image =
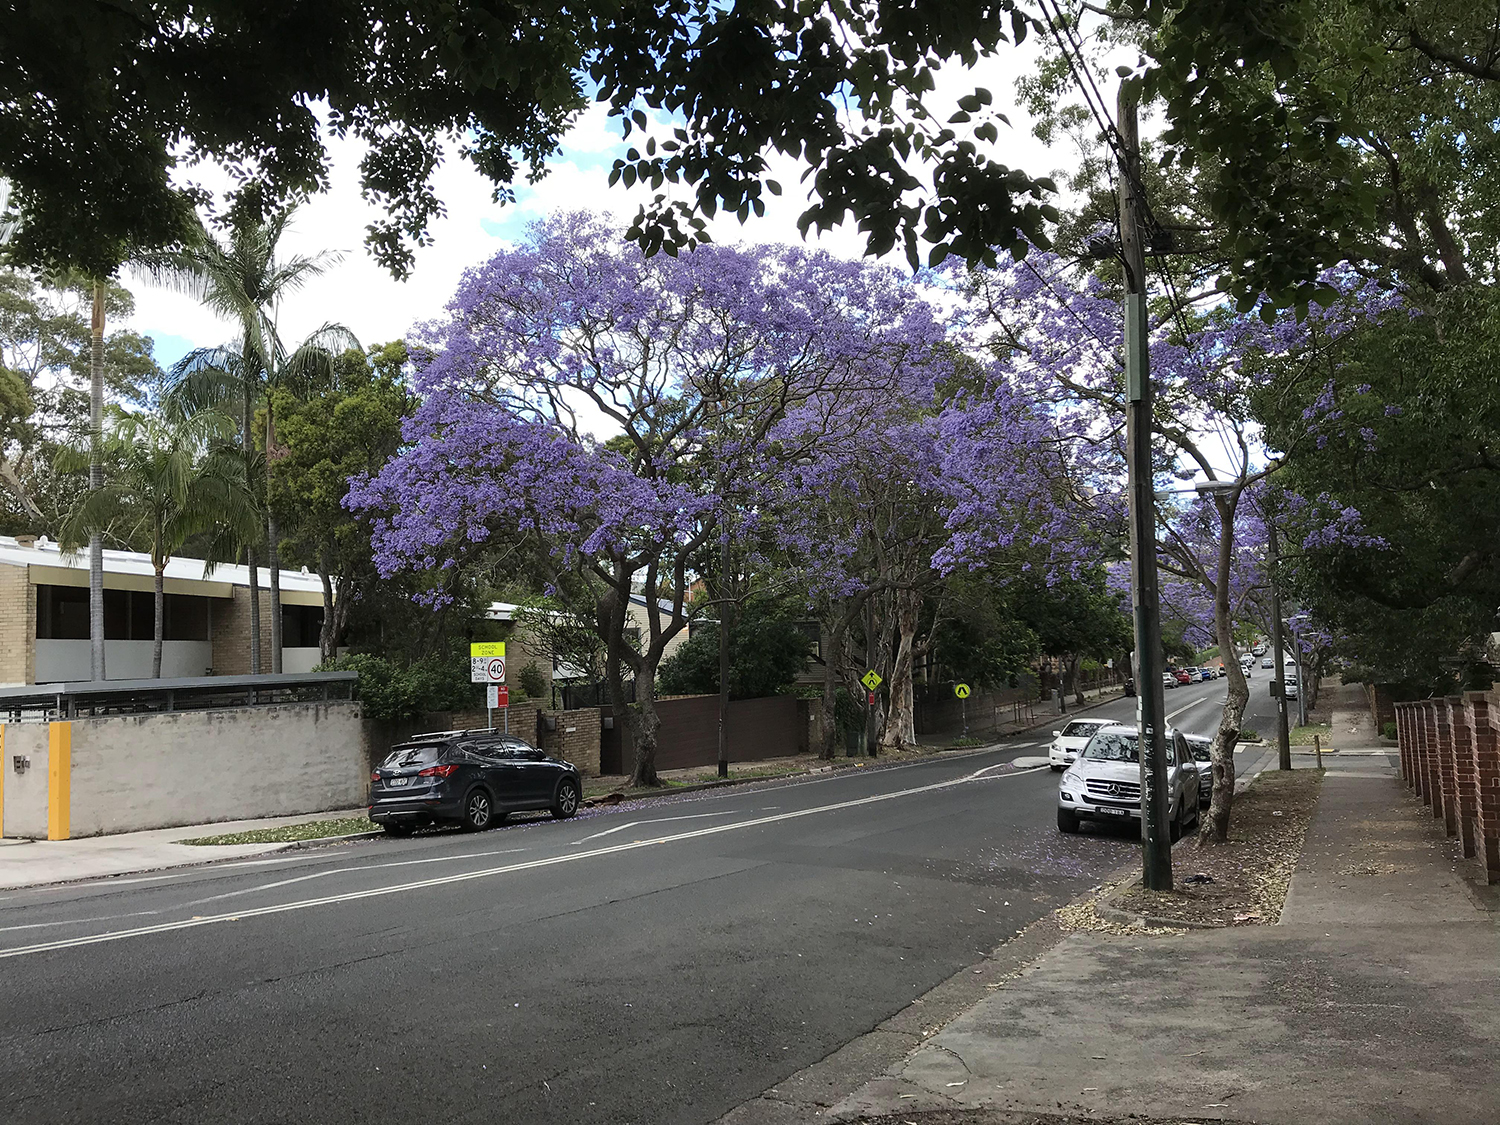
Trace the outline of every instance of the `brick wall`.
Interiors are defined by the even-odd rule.
[[[598,707],[578,710],[543,712],[542,747],[550,754],[573,763],[584,776],[595,777],[600,776],[601,732],[601,716]]]
[[[1402,780],[1427,803],[1449,837],[1458,837],[1464,856],[1477,859],[1489,883],[1500,883],[1500,690],[1493,686],[1488,692],[1470,692],[1461,696],[1394,704]]]
[[[211,604],[212,659],[214,672],[220,675],[251,675],[250,657],[251,616],[249,588],[234,586],[230,599],[214,598]],[[266,577],[264,569],[259,574],[262,584],[258,592],[260,601],[261,673],[269,674],[272,668],[271,651],[271,608],[270,591],[264,584]]]
[[[36,594],[25,567],[0,565],[0,683],[26,684],[35,683]]]

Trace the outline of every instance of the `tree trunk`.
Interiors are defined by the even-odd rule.
[[[635,744],[635,759],[630,783],[632,787],[660,786],[661,782],[656,770],[655,759],[660,719],[655,706],[655,668],[644,664],[635,671],[636,707],[631,713],[631,727]]]
[[[888,687],[889,709],[881,739],[882,749],[899,750],[914,746],[914,696],[912,684],[913,652],[921,601],[920,594],[907,590],[895,591],[894,635],[896,643]]]
[[[250,673],[257,676],[261,671],[261,649],[260,608],[258,589],[257,553],[253,544],[247,543],[245,550],[247,567],[250,605]],[[244,388],[242,438],[242,451],[248,483],[252,478],[251,470],[253,447],[253,403],[251,390],[247,381]]]
[[[164,627],[164,566],[156,566],[154,577],[154,625],[152,679],[160,679],[163,653]]]
[[[1199,844],[1227,842],[1235,788],[1234,752],[1240,735],[1244,711],[1249,699],[1249,690],[1239,663],[1239,655],[1234,643],[1229,590],[1234,538],[1234,509],[1220,498],[1214,500],[1220,517],[1221,531],[1214,596],[1215,634],[1225,666],[1229,683],[1218,729],[1211,743],[1210,752],[1213,780],[1212,799],[1208,816],[1200,818]]]
[[[323,617],[319,635],[320,663],[326,663],[336,658],[338,645],[347,619],[349,594],[346,581],[338,579],[336,591],[335,582],[330,574],[329,552],[325,549],[320,554],[319,576],[322,584],[323,600]]]
[[[102,442],[103,386],[103,348],[105,321],[104,286],[102,279],[93,283],[92,302],[90,370],[90,490],[96,492],[103,487]],[[97,529],[91,529],[89,542],[90,564],[90,611],[91,679],[99,682],[106,678],[102,533]]]
[[[730,696],[730,631],[734,606],[728,599],[730,556],[729,538],[726,534],[722,542],[719,597],[720,601],[718,640],[719,672],[718,747],[718,777],[728,778],[729,755],[728,750],[728,716]]]
[[[266,403],[267,407],[265,464],[266,488],[267,565],[271,598],[271,661],[273,674],[281,674],[283,670],[283,625],[280,595],[278,533],[272,501],[274,432],[271,409],[271,399],[268,393]]]
[[[1070,674],[1072,678],[1075,705],[1080,708],[1085,705],[1085,695],[1081,685],[1081,679],[1079,673],[1079,668],[1081,660],[1081,656],[1073,655],[1070,664]]]

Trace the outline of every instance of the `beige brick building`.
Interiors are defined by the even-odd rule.
[[[68,557],[46,539],[0,537],[0,686],[80,681],[90,679],[87,551]],[[221,565],[208,570],[201,559],[177,558],[166,569],[162,676],[173,677],[250,673],[250,595],[248,569],[243,566]],[[151,674],[154,629],[153,570],[147,554],[107,549],[104,553],[106,679],[147,679]],[[280,574],[283,615],[283,671],[307,672],[319,662],[318,634],[322,618],[322,587],[318,576],[284,569]],[[271,621],[267,571],[259,571],[261,612],[262,672],[271,671]]]

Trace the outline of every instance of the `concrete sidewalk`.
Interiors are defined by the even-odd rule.
[[[924,1042],[903,1061],[849,1095],[783,1120],[848,1120],[889,1116],[919,1123],[925,1114],[966,1122],[1011,1121],[1014,1113],[1073,1115],[1086,1120],[1253,1121],[1295,1125],[1381,1121],[1487,1125],[1500,1119],[1500,929],[1489,905],[1465,882],[1455,851],[1402,789],[1397,772],[1382,755],[1332,759],[1280,924],[1165,935],[1073,933]]]
[[[368,809],[360,808],[285,817],[235,821],[54,841],[26,840],[10,838],[0,840],[0,890],[154,871],[232,858],[251,857],[294,847],[293,842],[215,846],[184,845],[179,841],[327,819],[364,817]]]

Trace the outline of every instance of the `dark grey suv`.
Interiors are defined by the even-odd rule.
[[[558,819],[573,816],[582,801],[582,783],[578,769],[570,763],[549,756],[519,738],[485,730],[440,732],[419,736],[394,748],[371,776],[370,819],[392,834],[405,835],[421,824],[456,824],[474,832],[501,822],[511,811],[548,810]]]

